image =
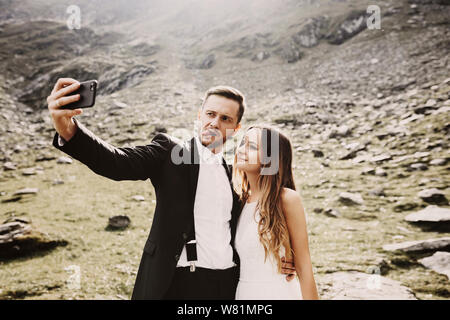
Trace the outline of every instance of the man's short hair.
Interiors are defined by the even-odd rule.
[[[244,95],[238,90],[234,88],[229,86],[225,86],[221,85],[222,86],[216,86],[211,88],[207,90],[203,99],[202,108],[205,103],[208,97],[212,95],[216,95],[220,96],[236,101],[239,105],[238,115],[238,119],[237,123],[240,123],[246,107],[246,104]]]

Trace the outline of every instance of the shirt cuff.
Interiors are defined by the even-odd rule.
[[[62,138],[59,134],[58,136],[58,144],[59,146],[63,146],[66,142],[64,138]]]

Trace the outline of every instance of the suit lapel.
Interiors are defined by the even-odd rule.
[[[230,167],[226,162],[224,158],[222,156],[222,164],[225,169],[226,173],[228,177],[228,179],[230,182],[231,184],[232,175]]]
[[[193,211],[198,180],[199,172],[199,154],[195,140],[193,137],[189,142],[189,150],[187,150],[189,158],[184,158],[190,160],[185,165],[188,171],[188,176],[189,178],[188,185],[190,204],[190,209],[193,215]]]

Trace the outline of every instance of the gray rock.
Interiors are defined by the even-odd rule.
[[[428,156],[432,153],[428,152],[414,152],[416,153],[412,154],[412,157],[418,159],[429,157]]]
[[[339,160],[345,160],[354,159],[357,155],[358,150],[354,150],[350,151],[345,154],[341,157],[340,156]]]
[[[260,51],[262,52],[258,52],[252,59],[252,61],[256,61],[260,62],[264,60],[265,60],[270,57],[270,54],[269,53],[265,51]]]
[[[68,242],[61,239],[49,239],[48,235],[37,230],[32,227],[29,220],[23,218],[11,217],[2,224],[0,224],[0,259],[11,259],[37,252],[38,251],[51,249],[60,245],[66,246]]]
[[[35,161],[38,162],[44,161],[48,161],[56,159],[56,157],[52,155],[48,155],[42,154],[44,155],[40,155],[36,157]]]
[[[129,217],[124,215],[117,215],[119,216],[114,216],[109,218],[108,223],[107,229],[124,229],[128,227],[131,221]]]
[[[322,151],[321,150],[313,149],[314,150],[310,150],[313,152],[315,158],[316,157],[323,157],[324,155]]]
[[[399,202],[395,204],[394,209],[395,212],[399,212],[408,211],[414,209],[418,207],[418,205],[417,203],[407,202]]]
[[[276,51],[281,57],[284,60],[289,63],[293,63],[301,59],[303,55],[299,48],[297,46],[294,42],[289,42],[281,47],[277,50]]]
[[[215,64],[216,62],[216,58],[215,54],[211,53],[195,61],[191,61],[187,62],[186,67],[189,69],[208,69],[212,68]]]
[[[446,164],[447,163],[447,159],[440,158],[438,159],[434,159],[429,163],[430,165],[441,166]]]
[[[412,241],[383,245],[383,250],[388,251],[397,251],[409,253],[420,252],[437,251],[439,250],[444,251],[450,249],[450,237],[442,237],[444,238],[439,238],[423,240]]]
[[[408,288],[397,281],[385,277],[380,274],[372,274],[354,271],[347,272],[336,272],[328,274],[320,278],[319,286],[321,290],[321,299],[326,300],[416,300],[414,293]]]
[[[144,196],[140,195],[136,195],[132,197],[132,200],[140,202],[141,201],[145,201],[145,200]]]
[[[15,153],[19,153],[27,149],[26,148],[26,147],[20,145],[16,145],[13,149],[13,150]]]
[[[327,37],[329,43],[338,45],[344,42],[353,37],[362,31],[367,28],[366,19],[367,15],[366,11],[362,10],[363,11],[353,11],[342,19],[344,20],[333,30],[330,33]]]
[[[431,204],[442,205],[446,205],[448,204],[448,200],[443,192],[435,188],[430,188],[432,189],[427,189],[423,190],[418,193],[418,197],[419,197],[424,201]]]
[[[424,163],[414,163],[409,166],[408,171],[414,171],[419,170],[423,171],[428,170],[428,166]]]
[[[36,194],[38,192],[38,188],[26,188],[18,190],[12,195],[17,195],[32,194]]]
[[[115,100],[113,102],[115,107],[119,109],[123,109],[128,107],[129,106],[125,103]],[[108,110],[112,110],[110,109],[112,108],[108,109]]]
[[[35,168],[27,168],[22,171],[22,175],[27,176],[31,175],[35,175],[36,173],[36,172]]]
[[[414,108],[414,112],[417,114],[428,114],[429,111],[434,110],[437,108],[438,108],[437,103],[438,102],[434,99],[428,99],[426,103],[424,105],[420,105]]]
[[[376,196],[386,196],[386,195],[383,188],[381,187],[374,189],[369,191],[368,193],[371,195]]]
[[[133,54],[143,56],[149,56],[155,54],[161,48],[157,45],[152,45],[147,43],[141,42],[131,47]]]
[[[385,170],[381,168],[377,167],[375,171],[375,175],[378,176],[387,176],[387,174]]]
[[[332,129],[328,135],[328,138],[344,137],[348,137],[350,135],[351,131],[351,130],[348,126],[344,125],[340,126],[340,127]]]
[[[326,30],[328,26],[328,18],[324,16],[320,16],[322,17],[313,18],[308,21],[300,31],[292,36],[293,41],[303,47],[309,48],[317,45],[321,39],[325,36]]]
[[[446,275],[449,280],[450,278],[450,252],[437,251],[431,256],[420,259],[418,261],[427,268],[439,273],[442,274]]]
[[[324,210],[324,214],[330,217],[337,218],[341,216],[340,212],[338,210],[331,208]]]
[[[404,220],[410,222],[450,222],[450,209],[446,208],[442,208],[435,205],[429,205],[424,209],[410,214],[405,217]]]
[[[339,201],[344,204],[347,205],[361,205],[365,202],[364,201],[362,197],[359,193],[341,192],[339,195]]]
[[[8,162],[4,163],[3,167],[5,171],[9,171],[7,170],[12,171],[17,169],[17,167],[11,162]]]
[[[363,175],[371,174],[370,175],[376,174],[375,173],[375,168],[369,167],[367,167],[363,169],[361,173]]]
[[[101,75],[99,80],[102,84],[101,91],[103,93],[112,93],[126,87],[132,87],[142,82],[142,79],[146,77],[152,73],[156,70],[154,66],[148,65],[137,64],[126,70],[115,68],[111,68],[105,72]],[[99,76],[93,76],[87,78],[99,78]],[[67,74],[71,74],[69,71]]]
[[[58,164],[70,164],[74,161],[71,158],[63,156],[62,156],[58,158],[57,161]]]
[[[427,107],[432,107],[436,106],[437,103],[435,99],[428,99],[425,105]]]
[[[64,181],[60,179],[54,179],[52,183],[53,185],[57,185],[64,184]]]
[[[393,159],[391,158],[393,157],[389,154],[386,153],[382,154],[375,156],[370,159],[371,162],[376,163],[380,163],[385,161]]]

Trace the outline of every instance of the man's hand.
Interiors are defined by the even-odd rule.
[[[78,128],[72,118],[74,116],[82,113],[82,109],[68,110],[61,110],[60,107],[79,100],[80,96],[79,94],[65,97],[70,93],[76,90],[80,87],[80,83],[76,80],[69,78],[60,78],[56,83],[51,93],[47,98],[48,107],[55,128],[59,135],[67,141],[69,141],[75,134]]]
[[[294,263],[290,260],[286,261],[285,257],[283,257],[281,258],[282,264],[282,273],[287,275],[286,278],[287,281],[290,281],[295,278],[296,274],[297,275]]]

